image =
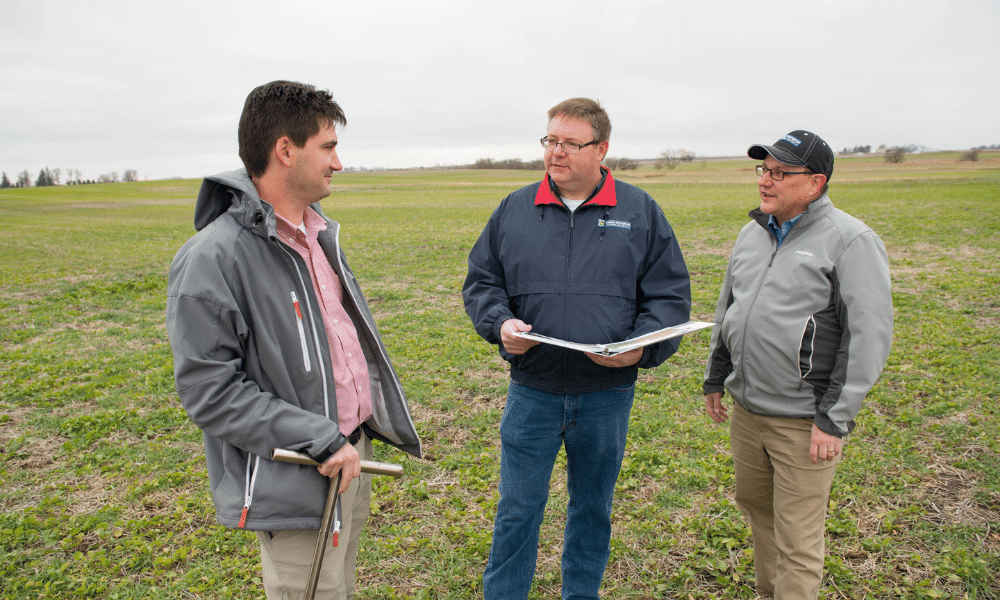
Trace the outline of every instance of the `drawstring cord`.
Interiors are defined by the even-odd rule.
[[[251,461],[247,461],[245,488],[245,501],[240,520],[238,524],[238,528],[244,528],[249,510],[252,503],[253,493],[259,468],[260,456],[255,456],[252,469],[251,466]],[[251,470],[254,472],[251,477]]]

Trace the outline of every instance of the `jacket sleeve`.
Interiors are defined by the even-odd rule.
[[[878,380],[889,355],[893,331],[893,311],[888,256],[882,240],[873,232],[869,230],[854,238],[836,262],[838,315],[842,328],[842,336],[830,378],[830,385],[819,403],[814,421],[819,428],[832,435],[843,436],[850,432],[865,397]]]
[[[248,375],[247,366],[252,359],[246,349],[253,343],[253,334],[216,259],[198,255],[184,255],[183,249],[171,269],[166,311],[166,324],[174,360],[175,384],[182,404],[193,422],[208,435],[255,455],[268,457],[274,448],[287,448],[304,451],[315,457],[327,456],[346,442],[335,423],[320,414],[309,412],[266,391]]]
[[[511,309],[503,267],[500,260],[499,243],[499,225],[506,202],[505,200],[494,212],[472,249],[468,259],[468,272],[462,291],[464,306],[478,334],[489,343],[500,345],[500,329],[504,321],[515,317]]]
[[[650,199],[650,230],[647,248],[639,278],[636,284],[636,307],[637,313],[634,330],[629,337],[634,338],[668,327],[684,323],[690,319],[691,298],[689,274],[678,242],[660,207]],[[675,338],[647,347],[637,365],[641,368],[654,368],[662,363],[679,349],[681,338]]]

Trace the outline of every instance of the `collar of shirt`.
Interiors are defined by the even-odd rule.
[[[791,219],[779,226],[777,220],[773,215],[769,215],[768,223],[768,227],[777,239],[777,247],[780,247],[785,238],[797,221],[802,217],[804,213],[802,213]]]
[[[277,231],[282,240],[289,244],[293,244],[306,245],[308,240],[313,240],[318,236],[319,232],[328,229],[325,220],[316,213],[311,207],[307,207],[303,214],[303,221],[301,225],[296,226],[282,216],[276,213],[277,221]]]
[[[594,200],[593,204],[605,206],[615,206],[617,202],[614,181],[608,169],[600,167],[602,174],[602,179],[589,196],[584,203]],[[552,204],[560,204],[562,203],[555,185],[546,173],[536,195],[535,201],[535,205]]]

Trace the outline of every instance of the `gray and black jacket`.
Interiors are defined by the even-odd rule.
[[[850,432],[866,395],[879,378],[890,351],[893,326],[893,313],[887,252],[881,239],[861,221],[836,208],[825,194],[811,204],[778,248],[775,237],[767,227],[768,216],[757,209],[750,212],[751,221],[743,228],[733,248],[717,307],[703,389],[706,394],[726,390],[749,412],[771,416],[813,418],[816,425],[826,433],[840,437]]]
[[[176,387],[185,410],[203,433],[208,473],[220,524],[255,530],[315,529],[319,526],[329,480],[310,467],[274,462],[268,459],[273,448],[301,450],[322,460],[348,441],[338,428],[336,398],[326,332],[307,266],[299,254],[282,243],[276,232],[276,217],[270,204],[262,201],[244,169],[205,179],[196,203],[195,226],[198,231],[178,252],[170,268],[166,320],[173,355]],[[327,220],[328,229],[318,237],[343,286],[345,307],[354,322],[369,367],[373,416],[363,425],[369,435],[419,457],[422,452],[400,381],[392,366],[365,299],[338,243],[339,224],[325,217],[318,202],[311,207]]]

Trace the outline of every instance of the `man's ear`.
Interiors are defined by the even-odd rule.
[[[815,174],[811,176],[812,190],[812,194],[818,197],[820,192],[827,181],[826,175],[820,174]]]
[[[601,163],[606,157],[610,146],[609,141],[605,140],[605,141],[598,143],[598,150],[601,154]]]
[[[281,136],[275,143],[273,150],[273,154],[278,163],[279,164],[285,167],[290,167],[292,162],[292,157],[294,149],[294,145],[288,136]]]

